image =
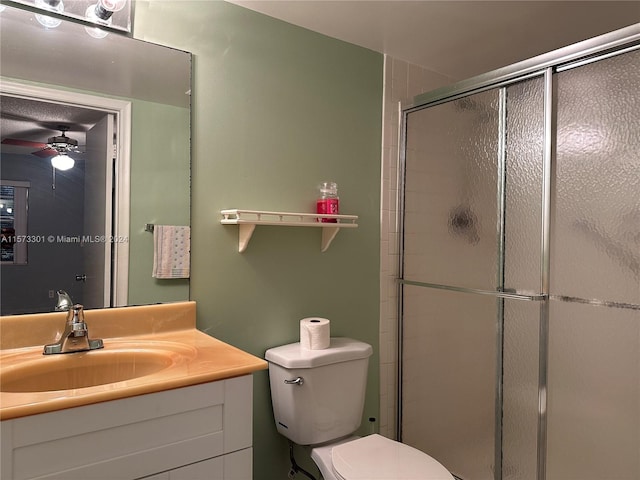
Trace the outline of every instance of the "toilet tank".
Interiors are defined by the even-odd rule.
[[[269,364],[269,372],[273,411],[278,432],[299,445],[313,445],[333,440],[351,434],[360,426],[365,397],[368,363],[373,350],[369,344],[348,338],[332,337],[329,348],[320,350],[311,350],[302,348],[299,342],[269,349],[264,355]],[[295,381],[298,377],[302,379],[301,383],[285,383],[285,381]]]

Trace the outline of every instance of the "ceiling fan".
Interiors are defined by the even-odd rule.
[[[69,153],[78,151],[78,141],[65,135],[65,132],[69,131],[69,126],[60,125],[56,128],[61,131],[61,135],[48,138],[47,143],[38,142],[27,140],[9,138],[2,140],[2,144],[34,148],[38,150],[30,153],[36,156],[43,158],[53,157],[59,155],[65,155]]]

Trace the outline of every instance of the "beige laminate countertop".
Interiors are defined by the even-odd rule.
[[[88,326],[90,338],[103,338],[104,349],[79,353],[48,355],[42,355],[44,345],[55,341],[64,328],[66,313],[58,313],[0,317],[0,372],[7,372],[27,362],[40,365],[46,370],[47,362],[61,361],[60,357],[75,356],[108,355],[115,350],[133,352],[148,349],[161,350],[171,364],[157,372],[118,382],[67,390],[5,392],[0,390],[0,419],[3,420],[144,394],[235,377],[267,368],[267,363],[261,359],[195,329],[195,302],[177,302],[179,303],[85,311],[85,320]]]

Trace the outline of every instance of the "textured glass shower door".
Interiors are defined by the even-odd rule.
[[[551,244],[551,287],[550,291],[547,480],[579,479],[584,480],[640,480],[640,49],[630,52],[561,71],[557,75],[557,158]]]
[[[513,479],[535,477],[538,422],[538,336],[541,304],[530,297],[540,295],[541,277],[544,80],[539,76],[421,109],[407,114],[406,132],[403,254],[402,441],[429,453],[460,478],[472,480],[499,479],[503,469],[510,471]]]
[[[627,48],[601,56],[550,66],[521,80],[514,78],[492,88],[440,99],[405,112],[403,235],[401,275],[401,371],[400,440],[427,452],[463,480],[640,480],[640,48]]]

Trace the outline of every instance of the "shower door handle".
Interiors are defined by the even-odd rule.
[[[292,380],[284,380],[284,383],[290,385],[296,385],[301,386],[304,384],[304,380],[302,377],[298,377]]]

